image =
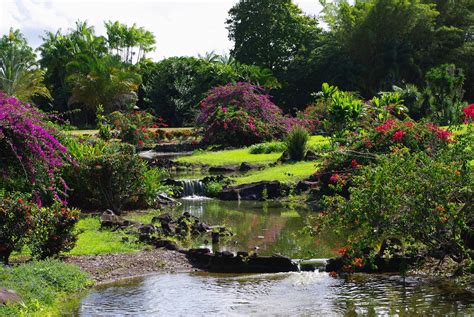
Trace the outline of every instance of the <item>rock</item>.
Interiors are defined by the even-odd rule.
[[[306,191],[317,186],[319,184],[316,182],[305,180],[301,180],[303,181],[298,182],[295,189],[296,189],[297,193],[305,192]]]
[[[152,244],[157,248],[163,248],[174,251],[179,249],[177,245],[173,241],[169,240],[161,239],[156,239],[152,241]]]
[[[103,212],[100,218],[101,226],[104,227],[121,227],[129,225],[130,223],[129,221],[125,221],[115,214],[112,210],[108,209],[107,210]]]
[[[308,150],[304,158],[305,161],[313,161],[317,160],[321,158],[321,155],[319,155],[315,152],[311,150]]]
[[[154,233],[156,233],[156,227],[151,224],[143,224],[138,228],[139,236],[139,240],[142,241],[149,241]]]
[[[245,162],[244,162],[240,165],[239,170],[243,172],[251,170],[256,168],[256,167],[249,164]]]
[[[290,161],[289,151],[285,150],[277,161],[283,163]]]
[[[282,196],[283,192],[283,187],[281,183],[277,181],[264,181],[236,186],[229,186],[225,188],[219,193],[218,198],[222,200],[253,200],[274,199]],[[264,190],[266,190],[266,194],[264,198]]]
[[[0,289],[0,305],[4,305],[11,304],[19,303],[21,300],[21,298],[15,291],[11,290],[4,289]]]

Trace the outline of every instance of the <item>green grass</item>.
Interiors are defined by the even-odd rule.
[[[108,229],[100,229],[100,222],[98,217],[89,217],[80,220],[76,226],[77,229],[84,232],[79,234],[78,239],[74,248],[66,254],[69,255],[95,255],[113,253],[125,253],[136,252],[142,250],[143,246],[135,242],[137,241],[122,242],[122,238],[127,237],[131,240],[131,236],[124,233],[119,230],[115,231]]]
[[[314,173],[317,169],[318,162],[313,161],[309,162],[303,161],[304,162],[288,163],[271,167],[269,167],[263,170],[252,171],[242,176],[235,177],[233,179],[237,185],[242,184],[251,183],[261,181],[279,181],[285,183],[294,183],[307,177]]]
[[[282,152],[278,152],[266,154],[251,154],[249,148],[242,148],[242,149],[218,151],[214,152],[197,152],[191,156],[181,157],[176,160],[177,162],[191,164],[199,164],[213,166],[238,165],[244,162],[252,164],[267,165],[276,161],[281,156]],[[308,147],[313,147],[322,145],[328,142],[328,138],[321,136],[311,136],[308,142]]]
[[[244,149],[229,150],[213,152],[202,152],[194,154],[191,156],[181,157],[176,160],[181,163],[196,164],[208,165],[213,166],[236,165],[246,162],[252,164],[259,164],[264,165],[269,164],[276,161],[281,155],[281,153],[259,154],[251,154],[248,148],[242,148]]]
[[[57,260],[47,260],[45,261],[35,261],[12,267],[0,267],[0,286],[9,289],[15,290],[22,297],[22,303],[14,305],[0,306],[0,316],[59,316],[62,310],[60,309],[62,300],[91,286],[93,282],[88,278],[87,274],[81,271],[77,266],[61,262]]]

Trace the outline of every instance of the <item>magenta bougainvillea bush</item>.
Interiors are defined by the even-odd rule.
[[[66,185],[58,175],[58,171],[66,158],[66,148],[56,139],[57,131],[46,123],[46,117],[32,106],[0,92],[0,183],[8,190],[33,191],[39,201],[40,194],[45,194],[59,201]]]
[[[249,145],[271,139],[280,136],[284,133],[285,129],[282,112],[271,100],[270,96],[264,92],[264,90],[249,83],[243,82],[235,84],[231,83],[224,86],[219,86],[212,89],[207,96],[201,103],[200,108],[200,112],[197,119],[198,124],[203,127],[204,141],[209,144],[217,144],[229,146],[236,146]]]

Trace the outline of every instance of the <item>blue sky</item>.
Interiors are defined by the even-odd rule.
[[[227,52],[233,44],[228,40],[224,22],[227,17],[227,12],[237,1],[233,0],[68,0],[0,0],[0,34],[5,34],[11,26],[18,28],[23,32],[33,47],[37,47],[41,42],[41,36],[45,30],[55,31],[59,28],[66,30],[74,25],[75,20],[86,20],[96,27],[97,33],[104,34],[103,20],[118,20],[127,24],[135,23],[146,28],[154,33],[157,40],[157,50],[149,55],[156,60],[171,56],[187,56],[201,54],[214,50],[218,53]],[[319,14],[320,6],[318,0],[296,0],[295,2],[307,13],[313,15]]]

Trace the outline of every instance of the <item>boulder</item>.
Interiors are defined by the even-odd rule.
[[[108,209],[107,210],[103,212],[100,218],[101,226],[104,227],[121,227],[129,225],[130,222],[124,220],[115,214],[112,210]]]
[[[317,160],[321,158],[321,155],[319,155],[315,152],[311,150],[308,150],[304,158],[305,161],[313,161]]]
[[[307,180],[303,180],[299,182],[298,182],[295,189],[297,193],[305,192],[306,191],[317,186],[318,184],[318,182],[311,181]]]
[[[259,182],[241,185],[237,186],[230,186],[225,188],[219,193],[218,198],[222,200],[253,200],[274,199],[282,196],[284,191],[281,183],[277,181],[263,181]],[[266,191],[266,194],[263,192]]]
[[[21,301],[21,298],[15,291],[6,289],[0,289],[0,305],[14,304],[17,303]]]
[[[258,166],[247,164],[249,163],[244,162],[240,164],[239,171],[244,172],[251,170],[259,168],[258,167]]]

